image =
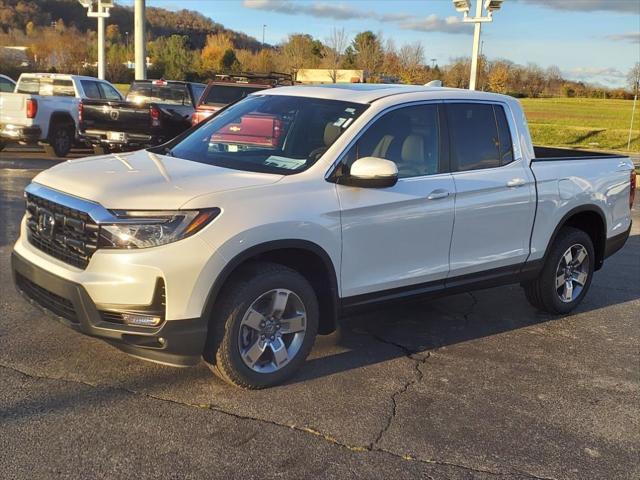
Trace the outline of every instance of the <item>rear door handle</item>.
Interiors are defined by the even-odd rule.
[[[525,179],[521,178],[515,178],[507,182],[507,186],[512,188],[515,187],[519,187],[524,186],[526,182]]]
[[[442,189],[437,189],[433,191],[427,196],[427,200],[433,200],[445,198],[449,196],[450,192],[446,190]]]

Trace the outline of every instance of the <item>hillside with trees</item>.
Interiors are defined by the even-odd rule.
[[[427,52],[423,43],[416,42],[399,45],[379,32],[363,31],[351,37],[342,29],[334,28],[326,38],[319,39],[303,33],[292,33],[278,45],[263,47],[257,40],[242,33],[230,30],[197,12],[182,10],[175,12],[160,8],[147,7],[148,55],[153,65],[149,70],[149,78],[205,80],[218,73],[279,71],[294,74],[300,68],[324,68],[334,72],[338,69],[360,69],[366,71],[370,82],[394,81],[421,85],[432,80],[441,80],[446,86],[468,88],[470,62],[468,58],[454,59],[444,66],[426,64]],[[95,75],[96,49],[95,19],[87,19],[85,11],[76,0],[0,0],[0,46],[25,46],[31,65],[22,68],[6,56],[0,58],[0,72],[16,77],[23,70],[56,71]],[[519,65],[507,60],[480,57],[478,89],[522,97],[561,96],[568,97],[627,98],[631,95],[623,89],[612,89],[566,80],[557,66],[544,69],[535,64]],[[115,83],[129,83],[134,73],[125,63],[133,60],[133,11],[131,7],[115,6],[107,23],[107,78]]]

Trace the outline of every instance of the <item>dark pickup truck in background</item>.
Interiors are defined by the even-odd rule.
[[[214,80],[209,82],[197,105],[195,110],[192,115],[192,124],[195,125],[206,119],[219,110],[228,105],[236,102],[257,91],[280,86],[288,86],[293,85],[292,76],[288,74],[273,72],[267,73],[243,73],[231,75],[216,75]]]
[[[161,144],[175,137],[190,127],[192,115],[205,88],[204,84],[180,81],[150,80],[139,80],[133,82],[124,101],[83,100],[79,107],[79,123],[80,137],[93,146],[97,153],[112,150],[128,150]]]

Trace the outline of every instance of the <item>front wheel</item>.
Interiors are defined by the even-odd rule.
[[[281,383],[293,375],[307,357],[313,345],[318,328],[319,314],[318,302],[314,290],[304,277],[290,268],[277,264],[261,262],[245,268],[231,279],[221,292],[213,316],[209,339],[204,357],[214,372],[226,382],[246,389],[260,389]]]
[[[590,286],[593,275],[595,263],[595,254],[592,240],[586,232],[572,227],[564,227],[559,233],[548,255],[544,266],[538,278],[533,281],[523,285],[528,300],[535,307],[543,311],[554,314],[565,314],[573,310],[582,301]]]

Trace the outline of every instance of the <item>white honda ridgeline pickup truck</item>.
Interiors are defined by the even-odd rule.
[[[40,173],[26,189],[26,212],[12,258],[15,283],[21,292],[78,331],[107,340],[133,356],[172,365],[194,365],[201,357],[226,381],[245,388],[261,388],[281,383],[299,368],[311,350],[316,334],[332,332],[340,315],[351,309],[409,297],[438,295],[519,282],[534,308],[563,315],[579,305],[605,259],[623,246],[630,232],[635,176],[631,160],[620,156],[533,147],[521,105],[511,97],[456,89],[385,85],[335,85],[268,89],[253,94],[162,146],[144,150],[68,161]]]

